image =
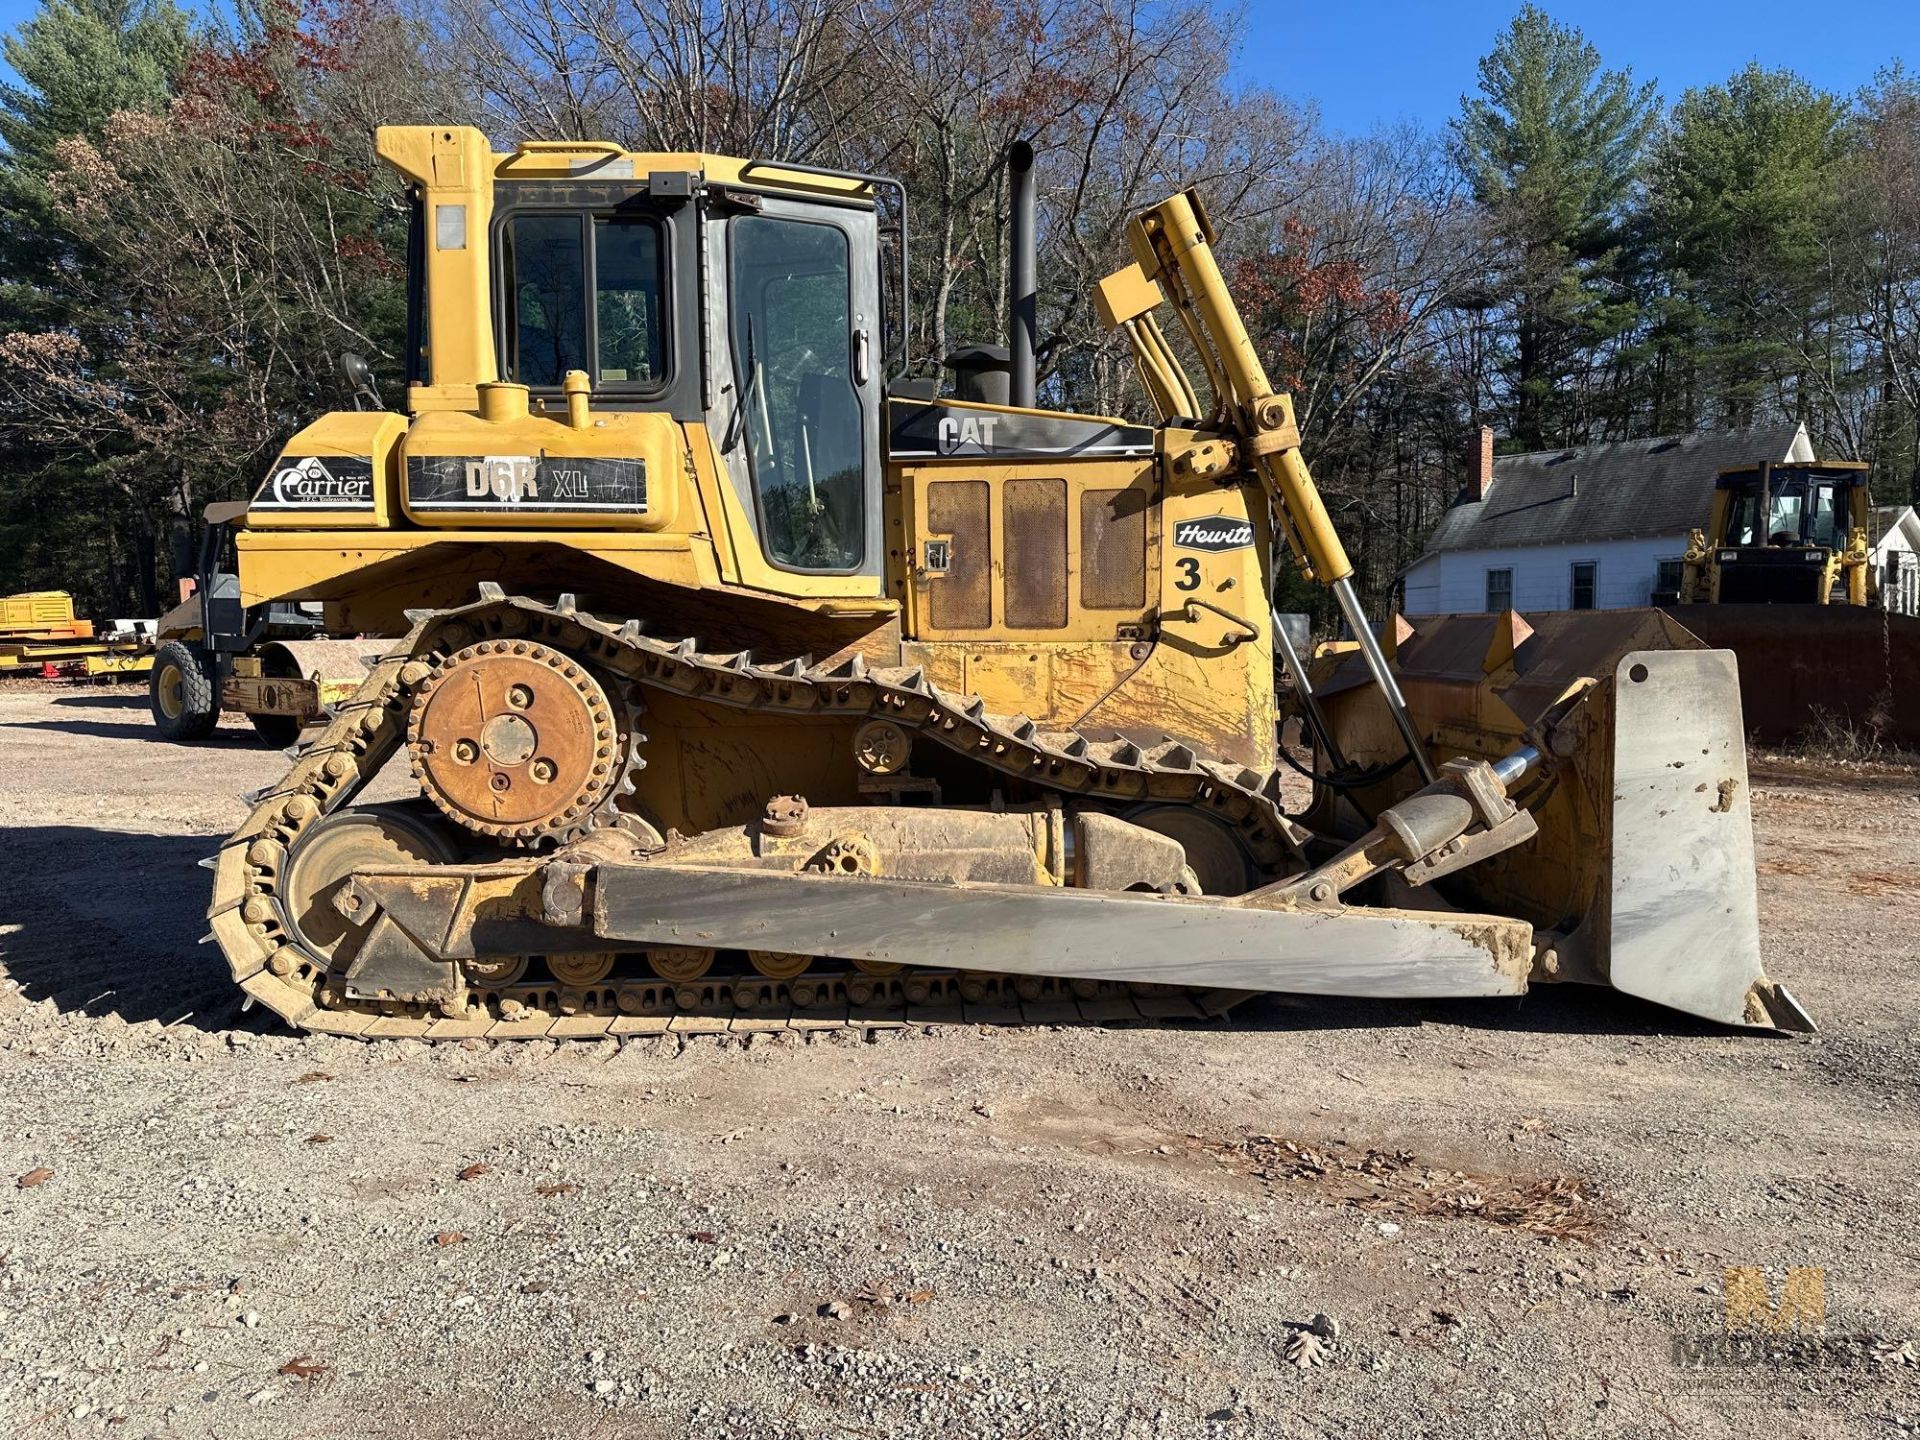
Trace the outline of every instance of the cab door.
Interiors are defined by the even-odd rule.
[[[869,209],[754,194],[733,197],[722,223],[711,226],[710,273],[723,278],[724,312],[712,314],[719,383],[713,409],[715,433],[729,480],[752,521],[762,558],[774,570],[800,576],[880,577],[884,555],[881,509],[878,240],[875,214]],[[796,579],[796,593],[818,593]]]

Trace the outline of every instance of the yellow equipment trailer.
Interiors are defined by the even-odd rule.
[[[1036,407],[1029,334],[1017,334],[1010,393],[946,397],[904,373],[904,213],[893,181],[791,165],[558,142],[497,154],[470,128],[382,129],[379,150],[413,185],[412,328],[406,410],[329,414],[295,436],[244,513],[217,512],[238,568],[209,567],[199,645],[245,659],[296,610],[326,634],[382,637],[351,696],[319,707],[293,765],[213,859],[212,929],[246,993],[303,1027],[372,1037],[569,1036],[973,1018],[1195,1014],[1262,989],[1398,997],[1518,995],[1535,979],[1589,978],[1730,1024],[1805,1026],[1799,1007],[1760,972],[1740,713],[1727,658],[1660,624],[1375,638],[1301,451],[1289,397],[1272,391],[1223,282],[1198,196],[1178,194],[1131,222],[1133,262],[1099,287],[1101,314],[1128,335],[1157,424]],[[1272,568],[1282,545],[1350,617],[1357,648],[1302,693],[1325,769],[1312,807],[1290,813],[1276,771]],[[388,761],[409,766],[419,799],[373,806],[357,797]],[[1204,363],[1204,399],[1176,360],[1158,317],[1171,315]]]

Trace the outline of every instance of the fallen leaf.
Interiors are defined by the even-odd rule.
[[[279,1368],[279,1374],[309,1381],[316,1379],[327,1373],[329,1367],[304,1356],[297,1356]]]
[[[686,1238],[694,1242],[712,1245],[717,1243],[716,1233],[709,1231],[690,1232]]]
[[[1328,1344],[1310,1330],[1298,1330],[1290,1337],[1284,1349],[1284,1357],[1287,1362],[1302,1370],[1326,1364]]]
[[[550,1198],[560,1196],[571,1195],[579,1193],[581,1186],[571,1182],[563,1182],[555,1184],[535,1186],[536,1192],[539,1196]]]
[[[331,1135],[321,1132],[317,1132],[307,1137],[305,1143],[312,1145],[317,1145],[329,1143],[335,1138]]]
[[[330,1081],[334,1078],[330,1073],[316,1070],[303,1073],[295,1083],[302,1084]]]
[[[490,1167],[483,1163],[476,1162],[467,1166],[458,1172],[458,1178],[463,1181],[470,1181],[489,1173]]]
[[[455,1231],[441,1231],[434,1236],[434,1243],[438,1246],[445,1247],[463,1243],[467,1238],[463,1232]]]
[[[52,1178],[55,1172],[51,1168],[42,1166],[33,1169],[18,1177],[16,1181],[17,1188],[24,1190],[36,1188]]]
[[[1913,1366],[1920,1363],[1911,1340],[1896,1342],[1890,1339],[1881,1339],[1872,1344],[1872,1358],[1878,1366]]]
[[[930,1288],[906,1292],[900,1296],[901,1302],[909,1304],[920,1304],[929,1302],[934,1296],[934,1291]]]

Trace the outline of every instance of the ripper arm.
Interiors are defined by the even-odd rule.
[[[1187,190],[1137,215],[1127,229],[1135,264],[1101,282],[1096,299],[1103,321],[1129,334],[1140,374],[1164,421],[1198,410],[1197,397],[1150,313],[1164,299],[1173,306],[1200,357],[1214,392],[1212,419],[1235,432],[1244,463],[1258,475],[1272,503],[1280,528],[1304,576],[1330,588],[1423,778],[1432,783],[1437,773],[1353,587],[1353,568],[1303,456],[1291,397],[1272,387],[1212,250],[1216,235],[1196,191]]]

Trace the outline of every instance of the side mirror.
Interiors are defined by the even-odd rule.
[[[340,365],[352,392],[356,410],[361,409],[363,399],[369,401],[374,409],[383,410],[385,406],[374,381],[371,369],[365,358],[355,352],[343,352],[340,356]]]

